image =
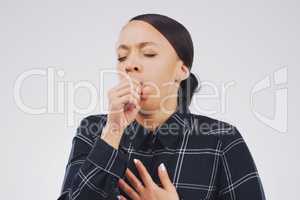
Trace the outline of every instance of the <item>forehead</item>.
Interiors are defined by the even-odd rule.
[[[151,25],[146,22],[145,22],[138,20],[133,20],[125,25],[120,32],[118,39],[116,43],[116,48],[127,46],[132,46],[143,47],[148,45],[155,46],[163,46],[167,47],[168,46],[168,42],[164,36],[157,30]]]

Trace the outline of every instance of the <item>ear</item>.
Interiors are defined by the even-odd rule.
[[[189,69],[186,65],[182,65],[181,68],[183,72],[183,73],[182,77],[183,75],[182,80],[184,80],[188,78],[190,74],[190,70]]]
[[[176,80],[178,80],[180,82],[188,78],[190,74],[190,70],[189,69],[186,65],[182,64],[179,66],[179,68],[177,72]]]

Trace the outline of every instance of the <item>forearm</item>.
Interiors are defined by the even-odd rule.
[[[93,200],[110,199],[118,194],[117,182],[119,178],[124,176],[127,166],[128,156],[125,152],[118,149],[119,142],[116,134],[106,134],[111,136],[109,137],[103,136],[104,140],[98,135],[95,139],[90,132],[86,132],[82,130],[91,130],[85,126],[85,129],[79,129],[79,133],[74,138],[72,144],[72,148],[66,170],[63,186],[59,200],[82,200],[86,199]],[[108,133],[110,133],[108,128],[107,130],[103,128],[100,135]],[[117,137],[113,139],[112,137]]]

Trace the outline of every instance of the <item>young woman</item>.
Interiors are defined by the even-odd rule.
[[[110,89],[108,93],[109,103],[109,114],[92,115],[83,119],[73,140],[72,147],[59,200],[96,200],[107,199],[160,200],[176,200],[180,199],[191,200],[197,199],[224,200],[260,200],[265,199],[264,193],[255,163],[243,138],[237,129],[228,123],[204,116],[191,113],[189,107],[192,97],[198,86],[197,78],[191,71],[193,59],[193,44],[190,34],[182,24],[166,16],[157,14],[144,14],[133,18],[121,29],[116,48],[118,59],[119,84]]]

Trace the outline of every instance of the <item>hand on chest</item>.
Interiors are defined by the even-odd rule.
[[[154,181],[157,185],[161,186],[161,182],[158,173],[159,164],[164,163],[170,178],[173,184],[176,188],[181,197],[186,197],[183,199],[192,199],[196,196],[200,199],[205,199],[208,195],[209,192],[212,193],[216,190],[216,187],[214,178],[217,172],[218,158],[219,158],[217,154],[215,154],[209,150],[181,149],[157,149],[151,150],[132,150],[128,167],[138,178],[142,181],[142,180],[134,164],[133,159],[139,159],[145,166],[148,172]]]

